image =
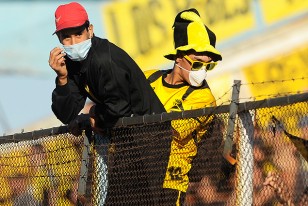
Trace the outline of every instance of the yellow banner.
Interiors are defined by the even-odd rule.
[[[306,0],[260,0],[261,8],[263,12],[265,23],[270,24],[290,16],[304,12],[308,12],[308,1]]]
[[[201,8],[202,13],[204,18],[204,22],[215,32],[218,41],[224,40],[237,35],[243,32],[250,30],[255,27],[255,21],[254,14],[252,8],[251,0],[219,0],[213,1],[207,1],[206,6]]]
[[[308,57],[308,46],[303,48],[298,48],[287,54],[271,59],[262,61],[262,62],[252,65],[243,69],[243,72],[248,82],[259,83],[257,84],[250,84],[250,90],[253,96],[262,99],[267,95],[280,94],[294,93],[308,89],[307,79],[308,75]],[[271,81],[277,81],[276,84],[271,83]],[[296,81],[292,81],[292,79],[296,79]]]
[[[251,0],[234,0],[230,1],[224,0],[161,0],[154,1],[142,0],[128,0],[113,2],[108,5],[103,7],[102,11],[102,16],[108,39],[125,50],[135,59],[142,69],[146,70],[154,66],[171,63],[162,56],[173,49],[172,27],[176,14],[184,9],[195,8],[199,11],[200,15],[207,26],[216,33],[217,42],[248,30],[254,27],[254,17],[251,8]]]

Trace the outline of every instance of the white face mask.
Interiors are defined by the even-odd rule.
[[[74,61],[81,61],[85,59],[86,58],[89,51],[91,47],[92,43],[91,44],[91,39],[89,39],[82,42],[76,44],[70,45],[63,45],[65,52],[70,59]]]
[[[189,73],[189,77],[190,85],[197,87],[201,86],[203,81],[204,80],[205,80],[207,74],[206,71],[206,67],[204,66],[200,69],[196,71],[190,71],[184,68],[177,64],[177,66],[184,70],[188,71]]]

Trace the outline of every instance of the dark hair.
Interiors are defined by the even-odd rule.
[[[179,57],[181,58],[185,56],[186,55],[194,54],[197,55],[204,55],[210,57],[213,61],[215,58],[215,57],[213,53],[211,52],[206,51],[202,52],[197,52],[193,49],[189,49],[191,50],[183,51],[178,50],[176,56],[176,58]]]
[[[85,27],[83,28],[87,29],[87,32],[90,24],[90,22],[88,20],[80,27]]]
[[[73,27],[71,28],[80,29],[80,31],[83,31],[85,28],[88,32],[89,25],[90,27],[90,23],[87,19],[84,24],[80,26],[76,27]],[[61,30],[56,32],[56,34],[59,38],[59,34],[60,35],[62,31],[64,31],[68,29],[72,29],[70,28],[65,28],[67,29],[63,29]]]

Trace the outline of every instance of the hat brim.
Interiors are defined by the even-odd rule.
[[[83,26],[86,22],[87,20],[83,21],[76,21],[66,22],[60,25],[53,34],[53,35],[58,32],[66,29],[70,29],[79,27]]]
[[[184,52],[186,51],[193,50],[197,52],[203,53],[208,53],[213,54],[209,56],[215,61],[223,60],[222,59],[222,57],[219,51],[214,48],[213,46],[208,44],[208,45],[203,46],[193,45],[189,45],[181,46],[177,48],[168,54],[164,55],[164,57],[170,60],[175,60],[176,56],[179,50],[180,51]]]

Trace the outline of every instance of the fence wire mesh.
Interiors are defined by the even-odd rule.
[[[74,205],[79,179],[79,174],[81,159],[80,155],[82,146],[81,137],[75,137],[69,134],[61,134],[61,135],[45,137],[37,140],[27,141],[23,141],[16,143],[1,144],[0,155],[0,183],[1,187],[0,200],[0,205]]]
[[[175,186],[182,190],[187,190],[184,202],[188,206],[211,205],[245,205],[248,201],[253,205],[278,205],[285,201],[289,201],[296,205],[308,205],[307,199],[308,175],[307,155],[308,127],[308,106],[307,97],[305,101],[264,107],[259,104],[255,104],[253,109],[241,110],[233,120],[235,124],[235,129],[233,133],[233,148],[230,155],[237,160],[237,164],[231,164],[223,156],[225,142],[229,119],[229,113],[218,107],[211,110],[207,113],[194,112],[171,116],[162,121],[153,118],[151,123],[117,126],[100,135],[92,135],[89,139],[89,145],[84,143],[85,134],[76,138],[69,133],[41,137],[34,140],[22,141],[22,136],[10,143],[2,143],[0,149],[0,205],[174,205],[174,193],[161,188]],[[82,161],[86,161],[85,192],[80,193],[80,181]],[[251,119],[239,118],[246,110]],[[86,156],[83,156],[83,149],[87,149]],[[272,186],[264,185],[271,180]],[[189,185],[187,179],[186,172],[189,178]],[[3,136],[2,140],[9,137]]]

